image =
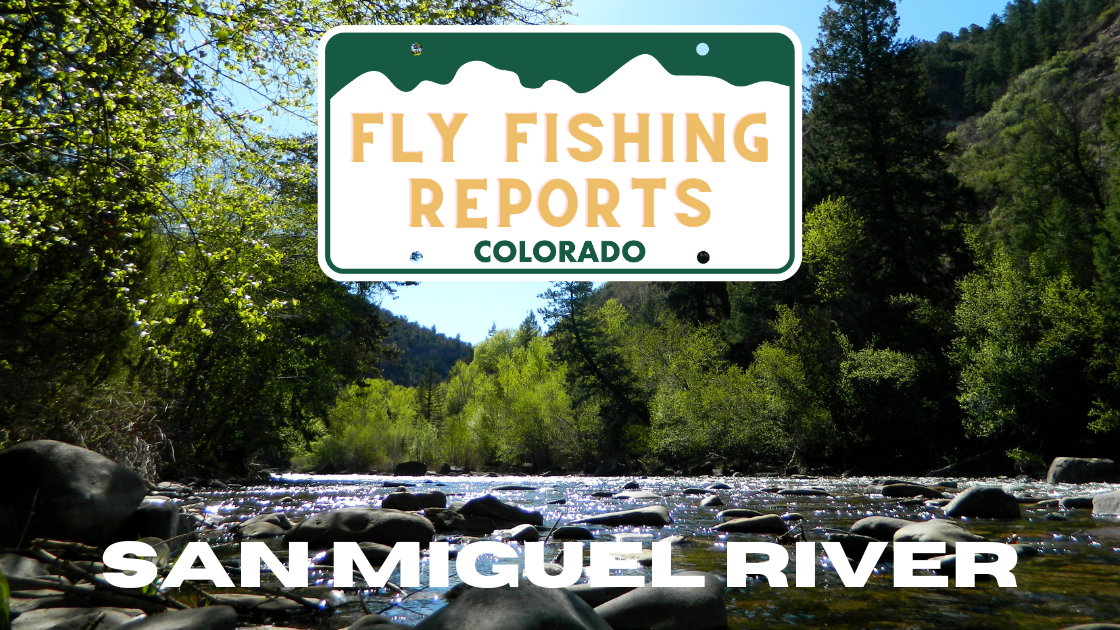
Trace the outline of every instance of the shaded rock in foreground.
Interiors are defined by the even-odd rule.
[[[24,545],[35,538],[51,538],[100,545],[108,541],[116,531],[122,527],[140,505],[147,493],[147,483],[132,471],[95,452],[75,446],[50,440],[38,440],[22,443],[0,451],[0,479],[5,480],[5,489],[0,495],[0,547],[16,547],[22,536]]]
[[[596,607],[627,593],[638,587],[609,587],[597,586],[593,587],[588,584],[576,584],[565,588],[590,605]]]
[[[1018,500],[1001,488],[989,486],[973,486],[960,493],[948,504],[943,509],[946,516],[959,517],[1006,518],[1020,518],[1021,515]]]
[[[661,527],[673,522],[670,517],[668,509],[663,506],[650,506],[641,508],[598,515],[577,520],[572,523],[583,523],[613,526],[629,525]]]
[[[660,630],[713,630],[726,628],[728,623],[724,595],[724,585],[714,574],[699,572],[685,572],[680,575],[701,575],[705,578],[703,587],[689,588],[655,588],[649,585],[632,590],[601,605],[595,609],[613,630],[646,630],[653,628]]]
[[[400,542],[418,542],[424,544],[431,543],[436,527],[427,519],[415,513],[379,508],[343,508],[310,516],[287,532],[284,538],[287,542],[299,541],[326,547],[332,546],[336,542],[371,542],[390,545]]]
[[[166,612],[154,615],[127,623],[121,628],[129,630],[234,630],[237,625],[237,613],[233,607],[217,605],[200,608]]]
[[[416,626],[416,630],[613,630],[587,603],[566,588],[542,588],[523,579],[517,588],[506,586],[495,588],[468,588],[446,605]]]
[[[133,620],[140,611],[110,608],[42,608],[23,613],[12,621],[11,630],[114,630]]]

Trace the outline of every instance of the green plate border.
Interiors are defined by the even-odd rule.
[[[324,131],[319,135],[322,168],[323,260],[332,271],[343,276],[380,274],[407,276],[448,275],[534,275],[554,273],[588,275],[777,275],[788,271],[797,259],[797,158],[796,117],[799,113],[796,93],[790,98],[789,258],[782,267],[771,269],[690,268],[686,269],[595,269],[568,267],[469,269],[375,268],[345,269],[334,264],[330,257],[330,133],[330,98],[365,72],[380,71],[400,90],[409,91],[425,80],[447,85],[464,62],[479,60],[499,69],[516,72],[525,87],[536,88],[548,80],[560,80],[582,94],[594,88],[628,61],[641,54],[651,54],[672,75],[713,76],[740,87],[767,80],[795,89],[799,84],[799,46],[787,33],[776,31],[581,31],[538,28],[511,30],[464,28],[346,27],[326,33],[320,45],[320,86]],[[694,49],[699,41],[707,43],[714,54],[699,56]],[[411,55],[410,46],[422,37],[423,54]],[[454,55],[438,54],[450,50]]]

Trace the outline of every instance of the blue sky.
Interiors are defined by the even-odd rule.
[[[572,8],[577,15],[567,19],[571,23],[589,25],[714,25],[737,24],[780,25],[792,29],[800,37],[805,56],[816,40],[820,14],[828,3],[822,0],[626,0],[576,0]],[[418,286],[400,288],[395,299],[386,299],[381,306],[428,327],[435,325],[438,332],[473,343],[483,340],[492,324],[502,328],[516,327],[529,311],[544,305],[537,296],[549,287],[547,282],[423,282]],[[955,32],[974,23],[986,27],[993,13],[1002,13],[1007,0],[901,0],[898,5],[900,35],[932,40],[943,31]]]

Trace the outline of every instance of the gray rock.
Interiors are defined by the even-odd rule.
[[[713,573],[686,572],[681,575],[701,575],[705,578],[703,587],[693,588],[655,588],[649,585],[632,590],[595,608],[596,612],[615,630],[646,630],[653,628],[660,630],[711,630],[727,628],[728,623],[723,584]]]
[[[1081,624],[1073,626],[1068,626],[1060,630],[1120,630],[1120,625],[1116,624],[1102,623],[1092,623],[1088,624]]]
[[[973,486],[960,493],[947,505],[943,509],[946,515],[956,517],[1009,518],[1021,518],[1020,510],[1018,501],[1001,488],[991,487]]]
[[[358,547],[372,566],[377,567],[383,564],[385,560],[392,551],[392,547],[382,544],[366,542],[361,542]],[[313,559],[314,564],[321,566],[334,566],[334,557],[335,551],[333,547],[317,555]]]
[[[309,610],[301,604],[289,599],[263,595],[238,593],[221,593],[215,594],[215,598],[219,604],[233,607],[238,610],[268,615],[284,616],[289,615],[303,615]],[[324,601],[313,597],[305,597],[309,602],[315,605],[322,605]]]
[[[911,523],[896,531],[893,538],[894,542],[942,542],[946,544],[946,553],[951,554],[956,552],[956,542],[979,542],[987,540],[965,530],[954,523],[943,519],[936,519],[927,521]]]
[[[747,533],[784,534],[789,531],[787,524],[777,514],[768,514],[760,516],[736,519],[724,522],[712,528],[717,531]]]
[[[543,526],[543,517],[540,512],[526,510],[517,506],[504,503],[492,495],[485,495],[468,501],[456,511],[465,516],[478,516],[507,521],[514,524],[526,524]]]
[[[652,492],[639,490],[637,491],[633,491],[621,492],[614,495],[614,498],[618,499],[635,501],[654,500],[659,500],[663,498],[662,496]]]
[[[481,516],[465,516],[453,509],[428,508],[424,512],[424,517],[431,521],[436,529],[441,532],[456,532],[474,535],[486,535],[497,529],[505,529],[513,526],[517,523],[505,521],[498,522],[493,519]]]
[[[605,587],[599,586],[593,587],[587,584],[578,584],[566,587],[566,588],[591,606],[596,607],[631,591],[637,587]]]
[[[895,533],[900,529],[914,523],[911,521],[891,517],[873,516],[858,520],[850,529],[853,534],[870,537],[882,541],[892,541]]]
[[[869,544],[873,542],[883,542],[871,537],[855,534],[830,533],[827,537],[830,542],[839,542],[846,556],[851,559],[857,562],[861,561],[866,551]],[[892,557],[892,548],[888,545],[884,550],[880,557],[880,561],[890,561]]]
[[[685,495],[698,495],[715,494],[715,491],[707,488],[686,488],[681,492]]]
[[[616,494],[612,491],[595,491],[590,496],[594,498],[611,498]]]
[[[396,492],[386,495],[382,502],[382,508],[406,511],[417,511],[428,508],[444,508],[447,504],[446,495],[438,490],[427,493]]]
[[[635,481],[630,481],[623,486],[623,490],[635,490],[640,488],[640,485]]]
[[[1113,491],[1093,496],[1093,509],[1092,513],[1095,515],[1120,515],[1120,490]]]
[[[12,630],[89,630],[93,628],[100,630],[115,630],[142,614],[139,610],[108,608],[42,608],[24,612],[13,620],[11,626]]]
[[[725,505],[723,501],[718,495],[716,495],[706,497],[700,501],[699,506],[702,507],[717,507]]]
[[[418,624],[415,630],[613,630],[587,603],[567,589],[539,587],[523,579],[518,587],[470,588],[463,591],[448,604]]]
[[[523,524],[512,529],[507,539],[510,541],[523,542],[535,542],[540,540],[541,536],[535,526],[527,524]]]
[[[98,545],[108,542],[112,536],[133,514],[147,494],[148,484],[132,471],[98,454],[83,448],[49,440],[40,440],[22,443],[0,451],[0,479],[7,479],[4,492],[0,494],[0,547],[17,547],[26,525],[25,545],[35,538],[52,538]]]
[[[236,529],[239,536],[252,539],[281,536],[287,531],[291,529],[292,525],[288,518],[283,513],[271,513],[256,516],[237,525]]]
[[[150,616],[127,623],[121,627],[130,630],[234,630],[237,625],[237,613],[231,606],[206,606],[201,608],[167,612]]]
[[[520,485],[502,485],[491,488],[492,491],[534,491],[538,489],[535,487]]]
[[[730,485],[720,482],[709,484],[706,488],[713,490],[728,490],[732,489]]]
[[[1114,461],[1109,459],[1065,457],[1057,457],[1052,462],[1047,474],[1047,484],[1072,483],[1109,482],[1116,480],[1119,472]]]
[[[436,528],[427,518],[413,513],[379,508],[345,508],[312,515],[285,533],[285,541],[307,542],[312,546],[330,547],[336,542],[373,542],[388,545],[405,542],[431,543]]]
[[[422,476],[427,474],[427,466],[425,463],[417,461],[412,461],[410,462],[403,462],[396,465],[394,469],[394,474],[398,476]]]
[[[564,526],[558,528],[552,532],[551,539],[554,540],[593,540],[596,536],[587,528],[575,526]]]
[[[31,579],[49,575],[47,568],[38,560],[20,555],[12,554],[0,554],[0,573],[9,578],[27,578]]]
[[[191,519],[172,501],[153,501],[145,500],[119,530],[111,537],[115,541],[129,541],[150,537],[162,540],[174,540],[176,548],[183,546],[188,540],[179,537],[193,531]]]
[[[717,516],[720,520],[728,520],[744,518],[748,518],[761,516],[764,514],[756,510],[741,508],[731,508],[733,509],[724,510],[718,513]]]
[[[668,509],[658,505],[598,515],[577,520],[572,523],[585,523],[612,526],[632,525],[643,526],[661,527],[673,522],[669,515]]]
[[[1080,497],[1062,497],[1059,502],[1059,507],[1064,510],[1077,509],[1092,509],[1093,505],[1093,496],[1082,496]]]

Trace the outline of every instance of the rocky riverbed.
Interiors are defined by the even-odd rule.
[[[74,587],[83,586],[82,577],[20,554],[0,555],[0,565],[13,581],[14,629],[85,628],[100,609],[98,628],[134,627],[162,619],[161,628],[257,626],[335,629],[390,624],[428,628],[689,628],[1013,628],[1051,630],[1087,623],[1120,623],[1120,519],[1107,513],[1120,512],[1120,484],[1095,482],[1065,483],[1026,479],[746,477],[608,477],[299,475],[287,474],[260,485],[239,485],[209,480],[164,483],[147,489],[140,509],[150,513],[148,525],[132,523],[132,541],[160,522],[171,552],[185,539],[205,540],[235,570],[240,540],[263,540],[283,558],[287,541],[303,540],[318,548],[312,586],[282,596],[243,589],[207,589],[204,595],[184,589],[163,593],[187,605],[211,604],[210,620],[170,623],[173,617],[200,613],[144,611],[129,603],[114,605],[82,598],[82,593],[52,593],[44,582],[64,580]],[[449,588],[342,590],[333,587],[326,551],[330,541],[366,540],[363,549],[375,565],[393,541],[423,539],[450,542],[453,551],[474,540],[547,540],[546,557],[555,558],[567,540],[655,542],[673,540],[673,569],[704,573],[703,589],[640,589],[622,594],[600,589],[463,589],[453,572]],[[870,541],[936,540],[949,543],[980,539],[1017,544],[1016,589],[981,581],[972,588],[894,588],[889,552],[883,556],[865,588],[845,588],[818,546],[816,587],[794,588],[793,561],[787,566],[790,588],[773,588],[760,578],[741,588],[724,588],[728,541],[794,542],[836,540],[855,561]],[[626,574],[650,576],[648,552],[631,556]],[[95,576],[102,567],[88,560],[75,562]],[[422,563],[421,584],[428,584],[426,560]],[[494,558],[484,556],[479,565],[483,573]],[[67,552],[48,548],[55,557]],[[951,559],[942,565],[951,574]]]

